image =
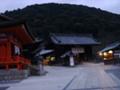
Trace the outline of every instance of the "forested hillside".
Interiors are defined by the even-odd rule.
[[[98,9],[80,5],[59,4],[52,3],[48,4],[44,4],[40,5],[36,4],[37,5],[28,6],[22,9],[18,9],[13,11],[6,11],[4,14],[14,18],[15,19],[20,19],[26,20],[32,33],[37,37],[43,38],[47,36],[49,32],[68,33],[93,33],[95,37],[99,39],[103,44],[102,44],[103,46],[108,43],[110,43],[116,40],[120,40],[120,15],[115,14],[105,11]]]

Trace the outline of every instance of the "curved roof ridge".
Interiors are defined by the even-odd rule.
[[[2,14],[0,14],[0,18],[5,19],[3,20],[8,20],[9,21],[14,20],[14,19]]]

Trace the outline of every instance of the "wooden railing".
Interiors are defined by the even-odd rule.
[[[14,56],[14,60],[18,63],[25,64],[30,64],[30,60],[27,59],[23,57],[19,56]]]
[[[17,67],[16,68],[20,69],[24,66],[26,65],[30,65],[31,63],[29,62],[31,61],[23,57],[19,56],[14,56],[10,58],[4,57],[0,57],[0,65],[5,66],[7,70],[8,68],[9,70],[9,66],[12,65],[16,65]]]

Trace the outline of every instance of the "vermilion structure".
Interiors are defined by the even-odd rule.
[[[2,16],[0,16],[0,21],[1,19],[2,23],[0,23],[0,68],[11,69],[9,68],[14,68],[21,69],[25,68],[26,65],[30,64],[30,60],[29,60],[22,55],[23,48],[23,44],[24,45],[28,44],[33,43],[34,39],[30,33],[29,32],[27,26],[24,22],[14,20],[10,20],[9,18]]]

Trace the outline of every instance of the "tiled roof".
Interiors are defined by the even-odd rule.
[[[97,40],[95,40],[91,34],[51,34],[51,39],[54,44],[65,45],[96,45],[101,43],[97,42]]]
[[[41,50],[40,52],[35,55],[38,56],[48,54],[54,52],[54,50]]]
[[[10,21],[5,21],[0,23],[0,28],[9,27],[9,26],[13,26],[21,24],[24,24],[26,22],[24,21],[20,20],[22,21],[18,20],[20,21],[16,20],[12,20]]]
[[[0,28],[5,27],[13,26],[16,25],[20,24],[24,24],[26,22],[23,20],[17,20],[4,15],[1,15],[0,13]]]
[[[0,23],[7,22],[12,20],[12,18],[10,18],[4,15],[0,14]]]
[[[19,25],[24,25],[26,29],[25,29],[29,35],[30,35],[33,40],[34,40],[34,36],[32,34],[28,29],[29,29],[25,21],[23,20],[15,20],[6,16],[2,15],[0,15],[0,29],[1,29],[0,32],[2,29],[1,28],[5,28],[14,26]]]
[[[114,43],[113,43],[107,46],[103,49],[99,52],[104,52],[118,47],[119,45],[120,47],[120,42],[116,42]]]

